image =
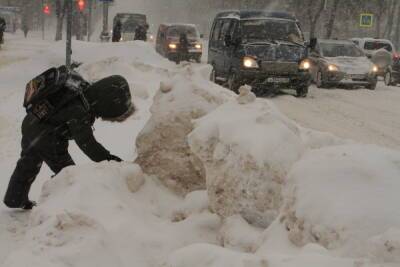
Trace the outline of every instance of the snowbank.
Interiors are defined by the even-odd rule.
[[[344,146],[334,146],[311,151],[294,166],[289,176],[289,185],[287,189],[285,209],[281,218],[289,232],[289,238],[294,244],[302,246],[310,242],[318,243],[327,248],[340,251],[342,255],[351,256],[370,256],[378,261],[400,261],[400,240],[399,236],[400,222],[400,213],[398,205],[400,201],[400,152],[371,145],[346,145]]]
[[[187,142],[187,136],[193,129],[193,125],[192,120],[202,117],[223,103],[231,98],[231,94],[226,90],[204,79],[204,70],[195,69],[190,65],[186,66],[182,66],[182,73],[174,75],[169,80],[165,81],[160,84],[160,89],[154,98],[154,102],[151,108],[151,117],[144,128],[139,135],[136,142],[138,157],[136,161],[147,174],[152,174],[158,177],[169,187],[175,191],[184,194],[196,190],[205,188],[205,177],[203,165],[199,159],[191,152]],[[205,70],[209,71],[208,66]]]
[[[205,244],[197,244],[183,248],[175,252],[170,256],[168,261],[165,265],[165,267],[185,267],[189,266],[194,267],[219,267],[223,266],[242,267],[268,267],[268,261],[264,258],[251,254],[243,253],[239,253],[213,245]]]
[[[259,99],[255,100],[246,88],[242,86],[240,96],[234,101],[226,103],[204,117],[195,121],[195,128],[189,136],[189,143],[192,150],[201,160],[206,168],[207,188],[212,209],[224,218],[237,214],[241,215],[252,224],[266,228],[279,214],[279,210],[283,203],[282,192],[286,176],[293,164],[299,160],[308,147],[316,147],[338,142],[331,136],[304,130],[285,117],[268,101]]]
[[[39,205],[32,213],[29,220],[29,227],[20,248],[9,255],[2,266],[7,267],[15,267],[32,266],[54,267],[65,266],[95,266],[99,267],[120,266],[157,266],[166,260],[168,255],[173,251],[184,246],[200,242],[216,244],[216,231],[220,224],[220,219],[215,215],[207,211],[201,212],[193,212],[183,221],[174,223],[170,219],[174,211],[181,203],[182,199],[171,193],[154,178],[144,175],[138,165],[125,163],[102,163],[65,169],[62,173],[44,185]],[[135,184],[134,193],[129,190],[128,184]]]

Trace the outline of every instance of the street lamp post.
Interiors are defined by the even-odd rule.
[[[65,2],[67,6],[66,8],[67,12],[67,29],[66,48],[66,64],[67,68],[70,68],[71,66],[72,45],[72,1],[74,0],[69,0]]]

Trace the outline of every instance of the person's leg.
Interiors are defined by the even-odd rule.
[[[76,165],[68,152],[68,140],[62,137],[54,135],[49,135],[45,142],[43,141],[37,150],[39,155],[54,173],[57,174],[66,167]]]
[[[23,138],[22,141],[22,148],[21,157],[18,162],[16,167],[11,177],[7,191],[4,199],[4,203],[10,208],[30,208],[28,206],[32,204],[29,200],[29,193],[31,186],[39,172],[41,168],[43,161],[30,145],[30,144],[27,140]]]

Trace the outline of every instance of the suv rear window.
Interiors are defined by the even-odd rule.
[[[386,49],[387,51],[392,52],[392,47],[389,43],[374,41],[368,41],[370,42],[365,42],[364,49],[367,50],[378,50],[382,48]]]

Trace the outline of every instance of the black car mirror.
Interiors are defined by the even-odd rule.
[[[228,47],[232,45],[232,39],[231,35],[227,34],[227,36],[226,34],[224,38],[225,46],[226,46]]]
[[[309,43],[309,47],[312,51],[313,50],[316,48],[317,44],[317,38],[311,38]]]
[[[204,38],[204,34],[200,34],[200,38],[204,39],[202,38]]]

